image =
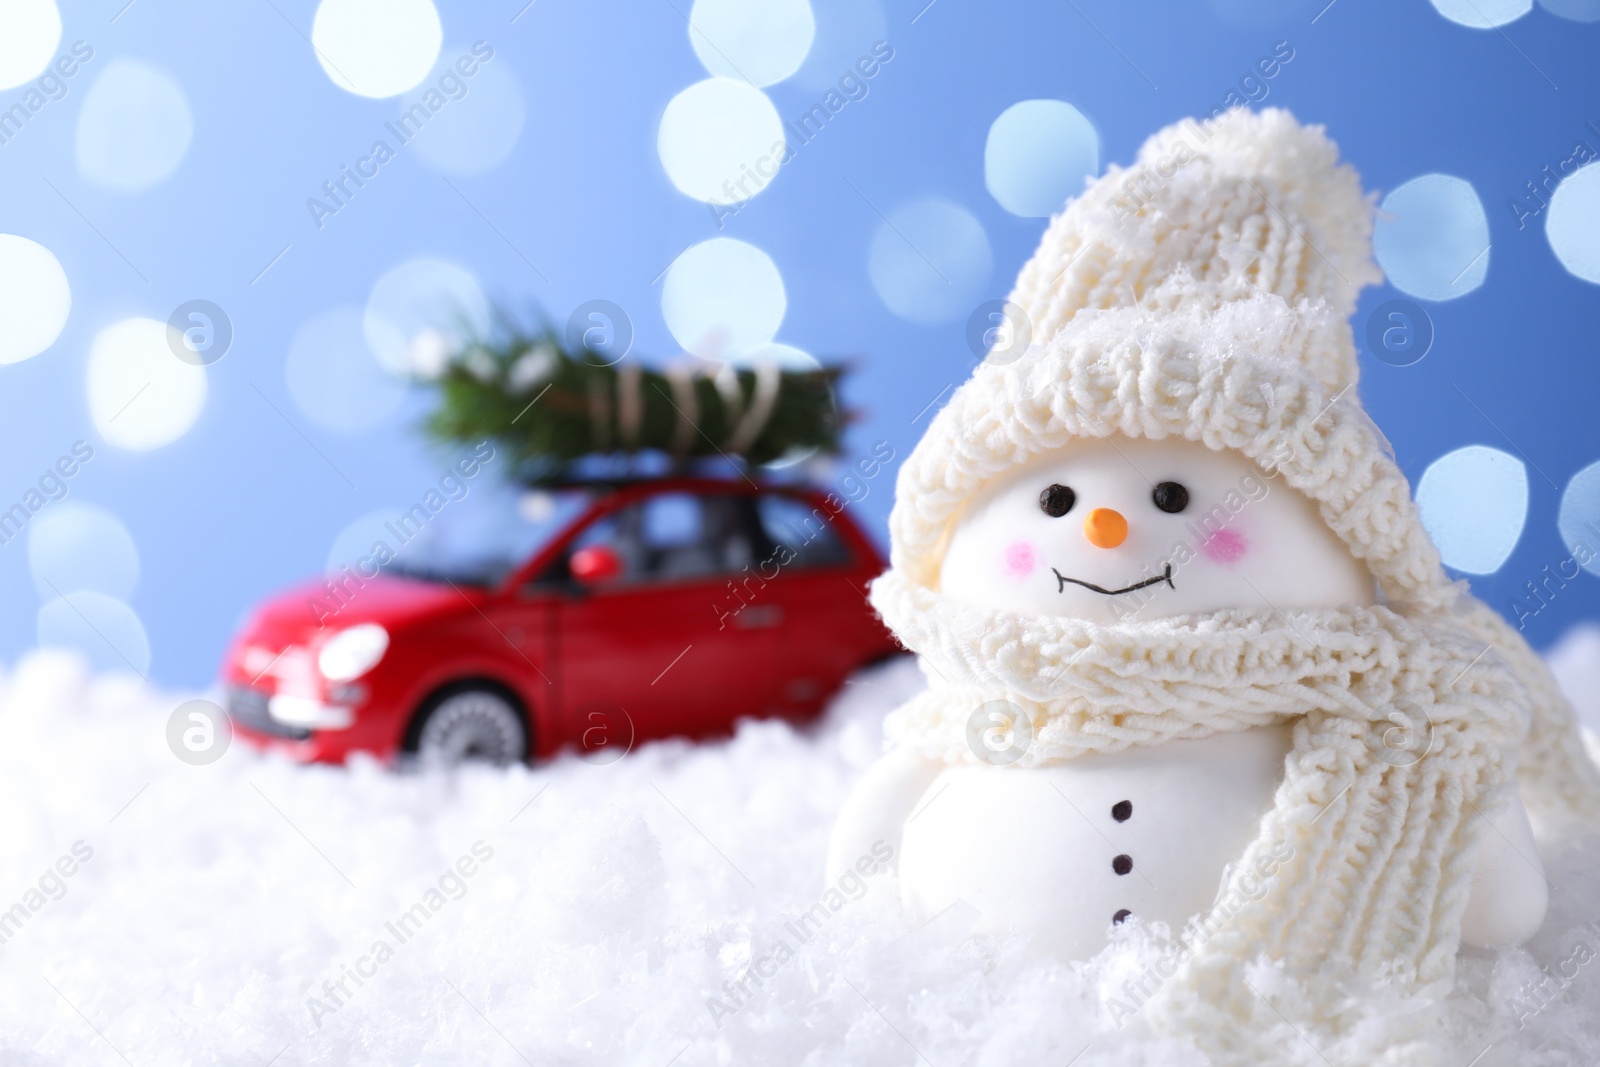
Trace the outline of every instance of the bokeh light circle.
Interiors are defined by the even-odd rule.
[[[380,365],[394,375],[427,377],[433,368],[427,365],[428,346],[441,343],[450,349],[471,336],[480,336],[489,330],[492,314],[488,299],[474,274],[454,261],[419,256],[402,263],[381,276],[371,290],[363,314],[362,327],[366,343]]]
[[[1452,175],[1430,173],[1408,181],[1389,193],[1382,201],[1373,236],[1374,253],[1390,284],[1413,297],[1436,301],[1454,299],[1476,290],[1486,279],[1490,261],[1488,220],[1480,199],[1470,183]]]
[[[686,195],[708,203],[727,204],[750,199],[766,187],[777,174],[787,147],[782,120],[768,96],[745,83],[726,78],[709,78],[688,87],[671,99],[662,117],[657,144],[662,165],[673,185]]]
[[[86,94],[79,113],[76,134],[76,161],[81,176],[89,183],[115,192],[134,193],[156,186],[175,172],[186,154],[193,137],[193,116],[186,96],[179,82],[162,68],[137,60],[119,57],[111,60],[95,79]]]
[[[506,59],[497,54],[491,62],[477,64],[476,73],[466,78],[455,64],[460,57],[470,55],[470,46],[446,48],[440,62],[423,85],[401,97],[401,116],[418,103],[425,103],[429,91],[437,91],[444,104],[428,118],[408,145],[427,168],[450,175],[473,176],[488,172],[505,161],[515,147],[526,123],[527,105],[523,87]]]
[[[1431,0],[1434,7],[1444,18],[1466,27],[1477,29],[1490,29],[1505,25],[1525,15],[1532,9],[1533,0]]]
[[[1099,174],[1099,136],[1093,124],[1073,105],[1061,100],[1037,99],[1013,103],[992,122],[984,148],[985,186],[1006,211],[1022,217],[1048,217],[1060,211],[1068,199],[1083,192],[1085,178]]]
[[[88,590],[126,601],[133,592],[140,573],[139,555],[132,536],[120,519],[102,507],[66,499],[44,509],[29,522],[27,548],[29,570],[41,598],[49,599]]]
[[[318,426],[343,434],[356,434],[376,427],[396,411],[404,398],[405,386],[383,368],[365,339],[363,310],[340,305],[316,315],[301,326],[291,339],[285,369],[287,389],[297,408]]]
[[[1588,23],[1600,21],[1600,0],[1539,0],[1539,5],[1548,12],[1559,17],[1573,21]]]
[[[1563,492],[1558,513],[1558,530],[1565,544],[1580,564],[1593,574],[1600,576],[1600,460],[1575,473]]]
[[[688,248],[666,271],[661,301],[663,317],[674,339],[688,352],[707,359],[730,359],[771,343],[786,313],[787,299],[781,275],[772,259],[760,248],[732,238],[714,238]]]
[[[872,51],[874,45],[886,41],[886,20],[879,0],[811,0],[815,29],[812,45],[803,64],[790,78],[792,84],[817,92],[839,87],[840,79],[847,75],[860,79],[866,76],[856,65],[865,58],[869,67],[878,59]]]
[[[689,15],[689,35],[695,53],[710,74],[763,86],[784,80],[800,68],[811,47],[817,26],[808,0],[695,0]]]
[[[76,649],[86,657],[92,670],[99,672],[124,672],[131,669],[142,676],[148,674],[151,658],[150,642],[145,628],[131,607],[119,599],[91,591],[79,591],[49,600],[40,607],[36,619],[36,635],[39,646]]]
[[[1487,446],[1471,445],[1450,452],[1431,463],[1417,484],[1416,499],[1422,522],[1438,548],[1446,566],[1469,574],[1488,575],[1498,570],[1514,550],[1525,525],[1530,491],[1525,467],[1517,457]]]
[[[335,577],[344,567],[364,578],[372,577],[373,565],[377,560],[371,559],[374,545],[382,541],[392,553],[401,547],[400,540],[388,527],[396,517],[405,513],[407,509],[403,506],[395,506],[388,509],[370,512],[348,523],[335,537],[324,563],[324,573]],[[364,559],[369,561],[365,569],[360,565]]]
[[[962,206],[940,198],[925,198],[895,209],[876,231],[870,247],[868,267],[873,286],[889,310],[900,317],[920,324],[936,324],[965,318],[981,298],[992,271],[992,254],[987,236],[978,220]]]
[[[56,0],[0,0],[0,89],[8,89],[22,84],[43,73],[55,54],[62,32],[61,17]]]
[[[6,325],[0,333],[0,364],[14,363],[38,355],[55,343],[67,321],[72,303],[69,281],[61,264],[49,249],[26,238],[10,234],[0,234],[0,322]]]
[[[431,0],[321,0],[313,20],[311,41],[321,66],[336,86],[358,95],[374,98],[385,98],[402,94],[424,80],[438,59],[443,39],[439,14]]]
[[[1600,165],[1589,164],[1565,178],[1551,196],[1545,223],[1546,237],[1556,257],[1570,273],[1588,282],[1600,284]]]
[[[87,368],[87,388],[90,413],[98,431],[109,444],[136,451],[158,448],[178,439],[194,425],[204,406],[207,394],[207,369],[177,359],[171,352],[166,322],[142,317],[125,319],[101,330],[93,340]]]

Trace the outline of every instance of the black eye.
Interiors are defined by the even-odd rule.
[[[1166,481],[1155,485],[1152,494],[1153,503],[1161,510],[1168,513],[1180,513],[1187,507],[1189,500],[1189,493],[1182,484],[1170,481]]]
[[[1061,517],[1070,511],[1075,502],[1075,492],[1069,487],[1056,483],[1049,486],[1041,492],[1039,499],[1040,507],[1044,512],[1052,517]]]

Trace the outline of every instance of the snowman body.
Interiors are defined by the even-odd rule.
[[[1063,958],[1088,958],[1104,945],[1109,927],[1132,915],[1180,931],[1189,917],[1206,912],[1218,895],[1225,872],[1255,838],[1281,777],[1291,738],[1287,727],[1268,727],[1101,754],[1031,769],[972,764],[949,766],[926,789],[904,827],[899,864],[903,899],[912,912],[934,916],[962,900],[976,911],[973,929],[985,932],[1029,931],[1040,949]]]
[[[1231,868],[1256,838],[1284,773],[1292,727],[1281,725],[1090,753],[1042,764],[976,744],[969,760],[943,764],[894,750],[868,773],[841,813],[829,855],[830,879],[878,839],[897,849],[902,899],[911,913],[931,917],[962,901],[975,911],[973,932],[1021,933],[1060,958],[1087,958],[1104,946],[1113,924],[1132,916],[1164,922],[1174,934],[1213,905]],[[1080,441],[1021,465],[977,495],[955,519],[940,566],[940,591],[970,606],[1036,616],[1072,616],[1108,625],[1244,608],[1276,612],[1369,605],[1376,600],[1373,577],[1326,525],[1311,501],[1243,457],[1187,441],[1118,438]],[[1495,947],[1520,943],[1540,927],[1547,904],[1546,883],[1527,817],[1513,784],[1489,808],[1462,936],[1469,944]],[[1400,746],[1381,757],[1403,763],[1426,757],[1426,737],[1385,731]],[[1271,869],[1240,874],[1270,880]]]

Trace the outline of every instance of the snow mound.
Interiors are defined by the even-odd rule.
[[[958,910],[919,926],[900,915],[889,875],[874,872],[824,887],[820,877],[832,818],[855,779],[879,752],[882,716],[922,686],[908,659],[859,675],[813,728],[748,722],[725,744],[651,744],[606,767],[566,757],[535,769],[396,775],[366,761],[345,768],[301,767],[235,746],[216,764],[190,767],[167,749],[166,722],[185,695],[160,694],[131,679],[89,677],[77,660],[36,652],[0,682],[0,797],[10,818],[0,845],[0,1056],[3,1064],[536,1064],[999,1065],[1031,1063],[1200,1065],[1202,1058],[1107,1006],[1158,959],[1164,931],[1129,922],[1106,952],[1085,965],[1041,961],[1020,941],[966,938]],[[1463,954],[1458,989],[1439,1015],[1463,1065],[1600,1062],[1600,930],[1600,841],[1549,859],[1553,907],[1544,931],[1523,951]],[[1350,1012],[1371,1025],[1321,1049],[1295,1038],[1282,1062],[1314,1064],[1355,1056],[1398,1008],[1377,992]],[[1594,652],[1557,662],[1569,679],[1596,674]]]

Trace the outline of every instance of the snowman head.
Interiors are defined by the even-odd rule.
[[[954,600],[976,607],[1036,615],[1070,616],[1100,622],[1155,618],[1236,608],[1281,610],[1368,605],[1374,601],[1374,582],[1368,570],[1324,523],[1314,504],[1273,472],[1237,454],[1174,438],[1158,440],[1118,436],[1080,440],[1038,456],[990,482],[955,520],[939,574],[939,588]]]

